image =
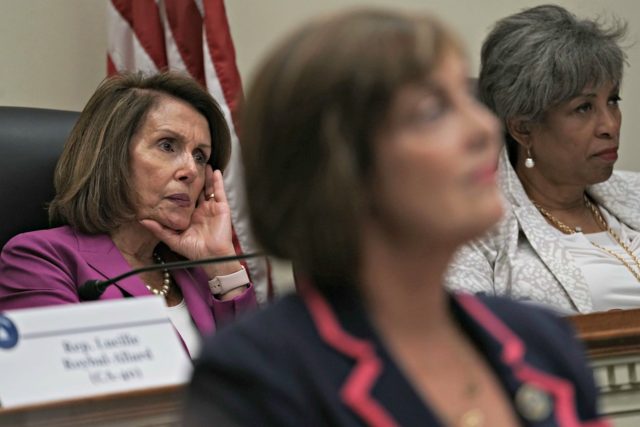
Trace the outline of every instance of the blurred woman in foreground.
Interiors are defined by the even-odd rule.
[[[501,199],[494,178],[500,137],[497,120],[475,100],[467,85],[467,68],[459,41],[431,16],[366,10],[315,20],[288,37],[266,60],[248,94],[243,125],[243,149],[252,218],[256,234],[268,252],[293,261],[301,277],[301,291],[221,332],[206,346],[194,374],[187,411],[188,425],[277,425],[482,426],[547,425],[598,425],[595,387],[580,350],[565,324],[546,312],[501,299],[448,294],[443,288],[443,274],[456,247],[488,230],[502,215]]]

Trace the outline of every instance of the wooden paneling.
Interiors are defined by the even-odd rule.
[[[184,386],[172,386],[103,396],[7,409],[0,409],[0,426],[25,427],[74,427],[87,426],[94,427],[115,426],[122,427],[145,426],[179,426],[184,398]]]

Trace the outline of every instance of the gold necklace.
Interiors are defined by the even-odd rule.
[[[607,232],[618,245],[628,254],[635,264],[635,268],[619,254],[612,250],[604,247],[591,241],[591,244],[595,247],[611,255],[620,261],[632,274],[640,283],[640,261],[630,248],[611,228],[606,222],[597,208],[585,197],[585,202],[592,212],[596,221],[603,230]]]
[[[581,232],[583,228],[579,227],[571,228],[556,218],[549,212],[537,203],[537,202],[532,200],[532,202],[539,212],[557,228],[561,231],[566,234],[573,234],[577,232]]]
[[[586,195],[584,195],[585,206],[589,208],[594,218],[600,227],[602,231],[606,231],[617,244],[623,249],[625,253],[629,255],[635,264],[635,268],[619,254],[612,250],[590,241],[593,246],[609,254],[614,257],[622,263],[640,283],[640,260],[629,247],[611,228],[604,219],[595,205],[590,202]],[[580,227],[571,228],[556,218],[549,212],[543,208],[536,202],[532,200],[532,202],[543,216],[561,231],[566,234],[572,234],[582,231]]]

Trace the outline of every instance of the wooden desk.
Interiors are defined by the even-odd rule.
[[[640,308],[632,310],[623,310],[595,313],[584,315],[571,316],[569,319],[575,327],[579,337],[585,345],[590,358],[596,358],[635,354],[640,354]]]
[[[602,411],[611,418],[617,427],[640,426],[640,309],[573,316],[569,318],[587,349],[601,393]],[[122,427],[145,426],[179,426],[185,391],[185,386],[172,386],[103,396],[9,409],[0,409],[0,426],[61,427],[89,426],[93,427],[114,426]]]
[[[640,309],[633,309],[580,315],[569,317],[577,331],[579,337],[585,346],[593,368],[595,378],[600,390],[602,412],[610,417],[616,427],[636,427],[640,425]]]
[[[20,427],[25,426],[69,427],[82,426],[98,427],[109,426],[127,427],[140,426],[179,426],[184,398],[185,386],[171,386],[131,392],[113,394],[96,397],[65,401],[7,409],[0,409],[0,426]]]

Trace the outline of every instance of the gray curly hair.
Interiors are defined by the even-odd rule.
[[[481,52],[481,67],[478,84],[479,97],[502,121],[505,126],[508,119],[517,117],[538,122],[549,109],[576,96],[589,85],[598,86],[606,82],[621,83],[626,56],[619,44],[626,33],[627,26],[625,22],[616,19],[607,28],[597,20],[579,19],[573,14],[561,7],[553,5],[543,5],[527,9],[499,20],[485,40]],[[506,140],[511,162],[515,165],[517,154],[517,142],[506,132]]]

